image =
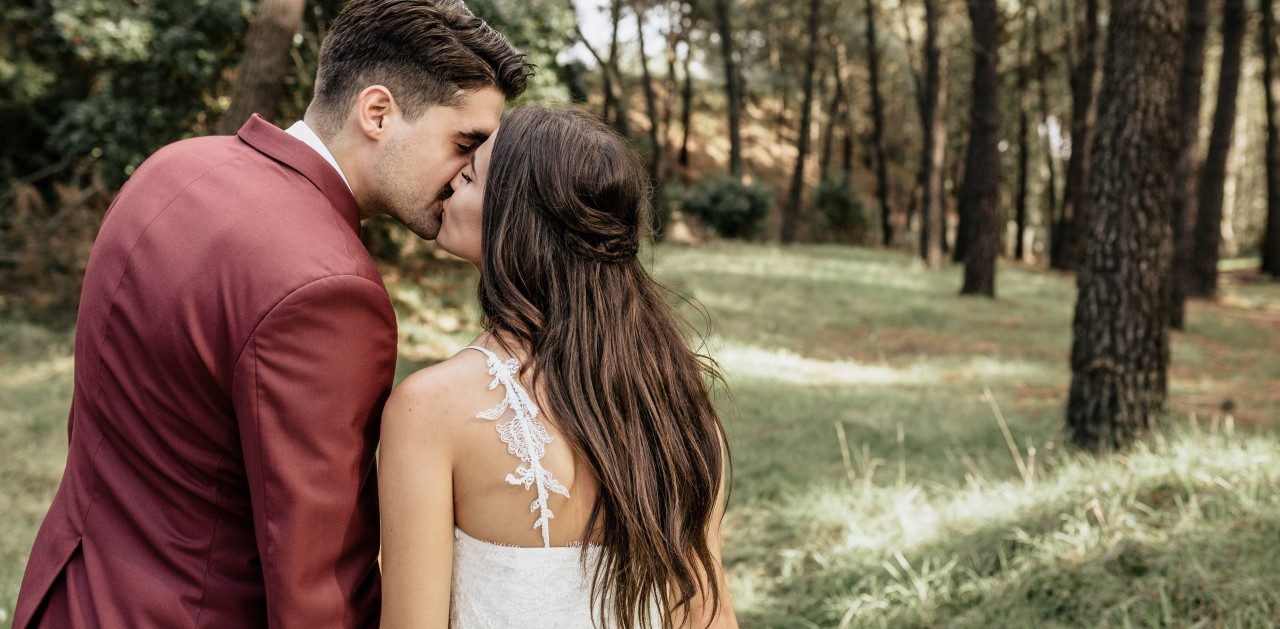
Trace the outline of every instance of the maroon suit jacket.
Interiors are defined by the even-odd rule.
[[[381,409],[391,386],[396,358],[396,320],[382,280],[358,237],[359,218],[354,199],[338,173],[311,148],[256,116],[234,136],[184,140],[158,151],[136,171],[108,211],[91,254],[79,309],[67,465],[60,487],[35,541],[15,612],[14,627],[360,627],[376,625],[380,607],[379,543],[375,457]]]

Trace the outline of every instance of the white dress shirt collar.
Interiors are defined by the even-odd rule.
[[[285,131],[287,133],[303,142],[313,149],[329,163],[340,176],[350,191],[350,184],[332,154],[319,137],[304,121],[297,121]]]

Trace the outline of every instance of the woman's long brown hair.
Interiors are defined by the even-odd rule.
[[[483,205],[481,304],[488,327],[501,342],[511,341],[529,353],[526,362],[532,381],[570,445],[595,474],[599,489],[587,525],[587,535],[597,534],[605,550],[595,568],[592,593],[597,613],[610,613],[621,626],[650,626],[648,608],[657,604],[666,625],[694,615],[693,602],[699,593],[716,609],[719,604],[718,570],[707,539],[727,462],[721,424],[710,397],[709,382],[720,380],[713,361],[690,350],[675,314],[636,255],[640,240],[647,237],[649,178],[634,153],[620,136],[591,115],[569,110],[517,109],[510,113],[497,132]]]

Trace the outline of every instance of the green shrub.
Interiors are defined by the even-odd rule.
[[[832,179],[825,179],[817,185],[812,194],[812,202],[817,212],[817,227],[822,239],[848,243],[861,242],[869,229],[869,222],[860,197],[853,189],[846,175]]]
[[[728,238],[750,238],[758,234],[764,219],[772,209],[775,192],[767,186],[742,184],[737,178],[725,174],[705,178],[687,190],[681,202],[682,211],[699,220],[722,236]]]

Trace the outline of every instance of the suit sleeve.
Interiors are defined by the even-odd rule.
[[[310,282],[284,298],[263,318],[246,345],[236,365],[233,393],[251,496],[256,538],[264,576],[269,627],[375,627],[380,606],[379,547],[376,469],[374,465],[382,409],[393,381],[396,356],[395,316],[383,286],[359,276],[334,276]]]

